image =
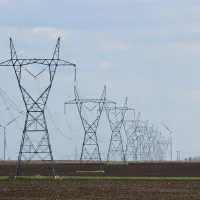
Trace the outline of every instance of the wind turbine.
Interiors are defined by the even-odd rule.
[[[181,128],[174,130],[170,130],[165,124],[161,122],[166,129],[170,132],[170,150],[171,162],[172,160],[172,133],[178,131],[183,129]]]
[[[1,126],[4,130],[4,160],[5,162],[6,148],[6,130],[10,124],[12,124],[15,120],[19,118],[19,116],[15,118],[6,124],[5,126],[0,124],[0,128]]]

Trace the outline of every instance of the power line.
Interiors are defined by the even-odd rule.
[[[7,105],[8,102],[7,102],[3,96],[2,94],[1,97],[1,98],[6,109],[10,115],[13,120],[15,118],[11,110]],[[18,128],[22,131],[22,129],[19,124],[17,120],[13,121],[15,122]],[[20,114],[22,114],[21,112]]]
[[[64,112],[65,118],[67,124],[71,134],[74,139],[80,144],[80,142],[76,137],[74,133],[70,124],[69,123],[66,112]]]
[[[47,105],[46,106],[47,114],[48,114],[50,119],[58,132],[60,134],[64,137],[68,139],[72,139],[67,136],[62,132],[53,118],[53,117]],[[38,83],[37,77],[34,77],[34,79],[39,93],[41,91],[39,81]]]
[[[0,87],[0,94],[8,104],[12,107],[18,112],[21,114],[25,115],[25,112],[16,105],[9,97]]]

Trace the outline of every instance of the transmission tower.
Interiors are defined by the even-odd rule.
[[[152,161],[155,160],[156,155],[155,151],[157,150],[155,149],[156,147],[155,143],[156,135],[157,132],[154,129],[152,124],[152,127],[149,127],[148,126],[146,135],[147,137],[146,136],[147,140],[146,144],[147,142],[146,153],[145,151],[146,155],[146,158],[144,158],[148,161]]]
[[[138,120],[137,128],[136,131],[135,136],[136,134],[135,139],[135,160],[139,161],[140,159],[141,161],[143,156],[144,158],[144,142],[145,138],[146,126],[146,122],[141,120]]]
[[[69,62],[60,59],[59,56],[60,42],[60,38],[58,38],[54,53],[53,58],[49,59],[19,59],[17,56],[14,45],[10,37],[10,40],[11,59],[1,63],[0,62],[0,66],[13,66],[17,80],[23,99],[26,109],[26,116],[19,153],[17,165],[17,170],[16,174],[17,176],[21,175],[22,169],[22,164],[28,164],[36,155],[52,172],[54,177],[56,174],[54,166],[54,163],[48,130],[45,115],[45,109],[54,78],[56,70],[58,66],[66,66],[70,65],[75,67],[75,65]],[[35,78],[42,74],[47,68],[49,75],[49,80],[48,85],[46,88],[36,99],[27,91],[26,86],[22,81],[24,77],[23,76],[23,72],[28,72],[31,76]],[[44,65],[45,68],[36,75],[33,75],[27,68],[28,65],[36,65],[34,64]],[[38,139],[37,143],[32,139],[33,135],[37,135]],[[24,159],[24,162],[21,161]]]
[[[100,118],[106,102],[106,104],[111,104],[115,103],[106,99],[106,85],[104,88],[103,93],[100,99],[81,99],[76,88],[76,86],[74,86],[75,99],[71,101],[65,103],[65,105],[68,104],[76,104],[81,120],[84,129],[85,135],[84,133],[84,138],[82,146],[82,150],[80,160],[80,169],[82,168],[83,170],[85,162],[86,163],[96,163],[98,164],[97,168],[99,169],[97,170],[103,170],[102,164],[99,147],[97,136],[97,130]],[[87,116],[87,113],[91,113],[92,112],[96,114],[89,120]]]
[[[111,135],[109,147],[107,157],[107,162],[109,161],[116,160],[118,155],[123,162],[126,162],[125,157],[121,132],[121,127],[122,127],[126,111],[129,110],[133,110],[134,112],[134,109],[128,108],[127,105],[127,97],[124,104],[124,107],[120,107],[114,106],[116,107],[109,107],[106,103],[106,108],[105,106],[106,112],[110,126],[112,132]]]
[[[148,122],[146,121],[139,120],[137,129],[135,133],[136,141],[135,139],[136,146],[135,144],[136,151],[136,155],[137,161],[146,161],[161,160],[161,154],[163,154],[162,146],[163,146],[160,140],[161,134],[160,132],[158,135],[158,130],[153,128],[153,124],[152,126],[148,126]]]
[[[133,160],[136,160],[136,142],[138,135],[137,137],[137,132],[139,121],[140,113],[138,113],[138,115],[136,119],[132,120],[124,120],[123,125],[126,136],[127,141],[126,142],[125,156],[126,162],[131,156]]]
[[[143,128],[143,133],[140,139],[140,160],[145,161],[152,160],[152,152],[154,152],[154,147],[152,141],[153,136],[152,138],[153,127],[149,127],[148,124],[148,122],[146,122],[144,127]]]
[[[166,153],[169,145],[168,141],[165,140],[163,136],[161,136],[161,133],[160,133],[157,139],[156,146],[157,146],[156,150],[157,149],[156,155],[157,159],[155,159],[161,161],[166,160]]]

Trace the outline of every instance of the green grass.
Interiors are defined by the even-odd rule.
[[[59,176],[61,177],[57,177],[56,180],[200,180],[200,177],[115,177],[97,176]],[[54,180],[54,177],[50,176],[20,176],[16,177],[0,176],[0,181],[11,180]]]

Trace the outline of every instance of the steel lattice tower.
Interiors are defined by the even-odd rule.
[[[134,152],[135,156],[134,155],[135,159],[135,160],[139,161],[142,158],[143,154],[144,138],[145,133],[146,129],[146,123],[144,121],[140,120],[138,120],[136,132],[135,141],[134,140],[135,144],[135,154]]]
[[[90,162],[94,163],[98,163],[97,170],[103,170],[98,141],[97,136],[97,130],[100,118],[106,102],[106,104],[111,104],[115,103],[106,99],[106,85],[104,88],[103,93],[100,99],[81,99],[75,86],[74,87],[75,99],[71,101],[65,103],[65,105],[68,104],[76,104],[79,114],[84,130],[84,138],[82,146],[82,150],[80,160],[80,168],[78,169],[84,168],[84,163],[90,163]],[[94,119],[91,121],[88,120],[86,115],[85,112],[87,111],[89,112],[96,111],[96,115]],[[91,108],[86,107],[88,106],[89,104]],[[86,108],[85,110],[83,109]]]
[[[138,113],[138,115],[136,119],[132,120],[124,120],[123,125],[127,140],[126,145],[125,154],[126,162],[131,156],[133,160],[135,160],[137,159],[136,154],[136,141],[138,136],[137,135],[138,124],[139,122],[140,113]]]
[[[126,162],[125,157],[121,132],[121,127],[122,127],[126,111],[129,110],[133,110],[135,109],[128,108],[127,105],[127,97],[124,104],[124,107],[120,107],[114,106],[116,107],[109,107],[107,104],[105,108],[112,133],[111,135],[109,147],[107,157],[107,162],[113,160],[115,160],[116,156],[120,156],[122,161],[125,162]],[[116,118],[119,117],[119,119]],[[113,117],[115,118],[112,118]]]
[[[4,62],[0,63],[0,66],[13,66],[18,83],[23,99],[26,109],[26,116],[19,153],[17,165],[17,170],[16,174],[17,176],[21,175],[21,164],[28,164],[36,156],[46,165],[52,170],[53,176],[57,175],[56,174],[54,166],[54,162],[53,157],[47,125],[45,115],[45,109],[54,78],[56,70],[58,66],[64,66],[71,65],[75,67],[75,65],[66,61],[60,59],[59,57],[60,41],[60,37],[58,39],[53,56],[53,58],[49,59],[18,59],[17,54],[15,50],[14,45],[11,38],[10,39],[11,59]],[[49,75],[49,82],[46,88],[37,99],[34,99],[29,92],[25,89],[26,85],[22,83],[24,69],[31,74],[26,67],[26,66],[30,65],[38,64],[43,65],[48,69]],[[34,145],[31,138],[32,134],[40,136],[37,145]],[[45,70],[43,70],[36,76],[39,76]],[[24,158],[25,162],[21,162]],[[32,75],[34,78],[36,77]]]

